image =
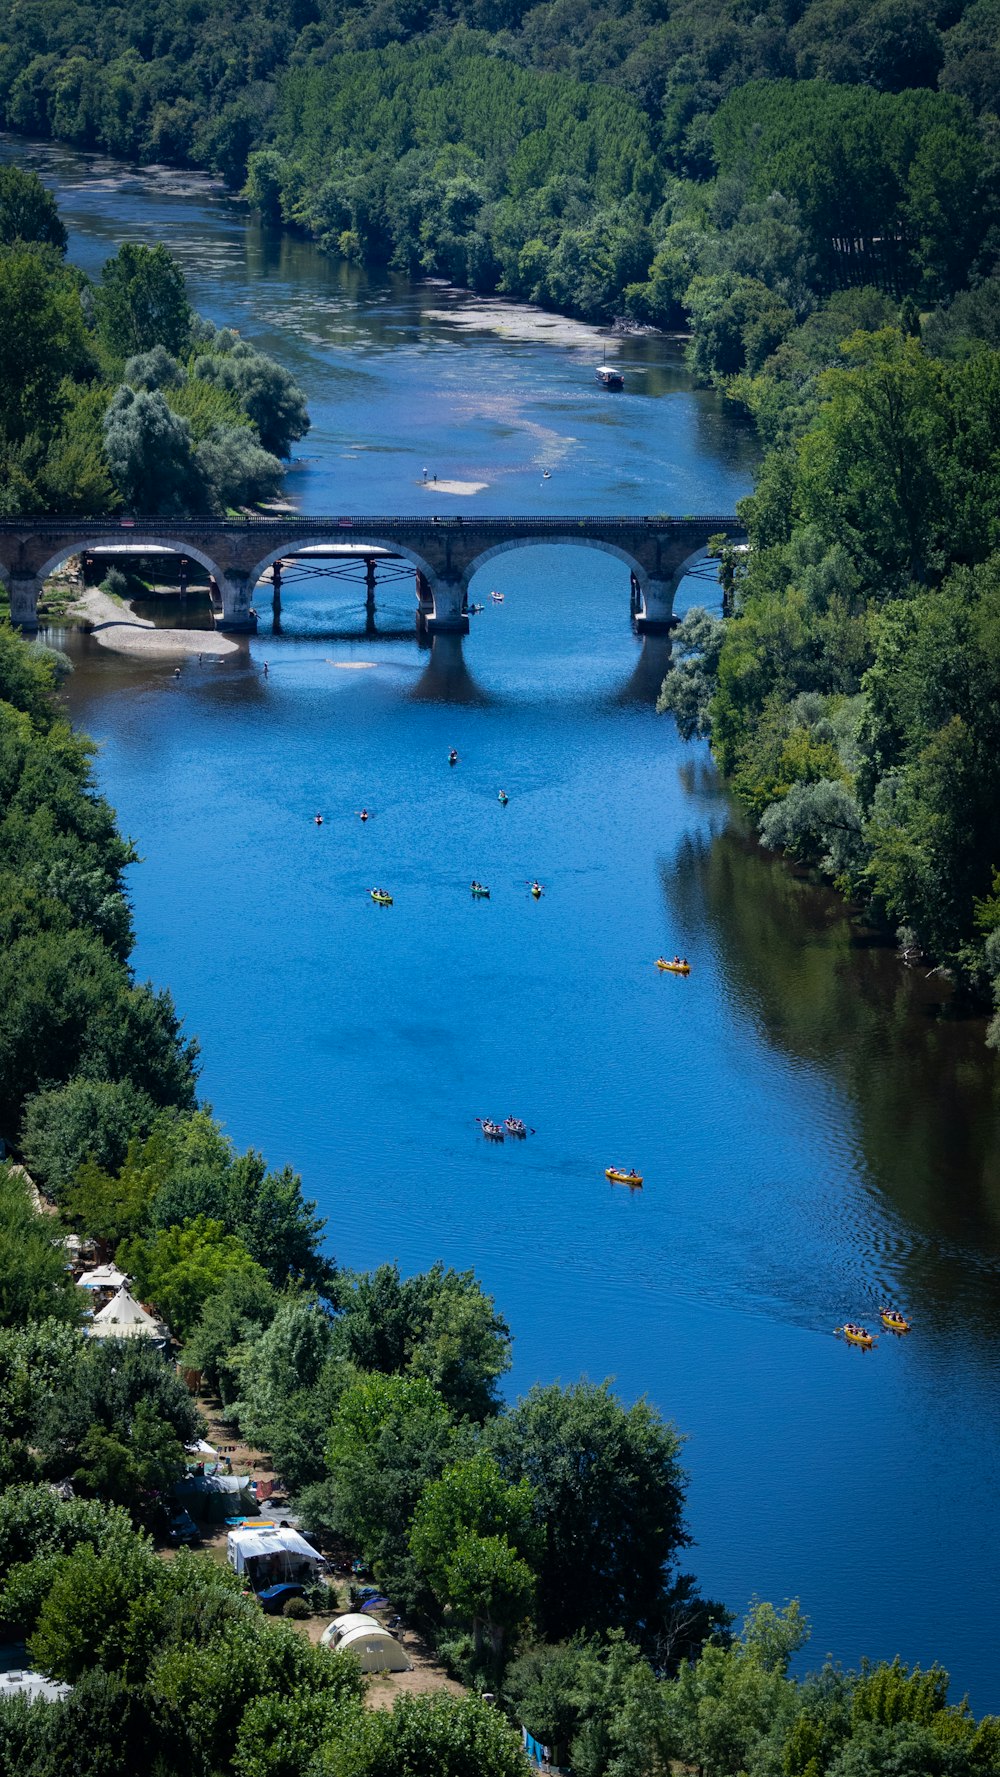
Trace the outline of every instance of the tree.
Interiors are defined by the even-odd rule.
[[[290,1290],[280,1302],[270,1325],[258,1337],[251,1336],[231,1360],[238,1377],[238,1412],[242,1428],[270,1451],[277,1469],[295,1491],[321,1480],[324,1474],[323,1448],[345,1381],[341,1365],[331,1359],[332,1329],[328,1312],[313,1296]]]
[[[537,1565],[543,1539],[535,1517],[533,1491],[525,1480],[511,1486],[488,1453],[478,1452],[466,1460],[453,1465],[424,1489],[415,1512],[409,1538],[411,1553],[441,1604],[452,1607],[473,1623],[478,1653],[488,1640],[494,1658],[500,1657],[505,1633],[530,1614],[534,1601]]]
[[[124,1512],[96,1502],[76,1500],[64,1501],[51,1486],[39,1484],[8,1487],[0,1495],[0,1579],[5,1580],[14,1568],[46,1555],[60,1556],[83,1544],[98,1550],[111,1550],[122,1544],[131,1546],[135,1535]]]
[[[941,372],[922,350],[919,342],[887,329],[873,336],[858,336],[851,346],[852,368],[828,373],[819,380],[824,403],[800,450],[799,500],[803,519],[816,524],[829,541],[839,540],[856,560],[868,561],[898,587],[907,578],[926,579],[931,551],[944,520],[939,470],[946,424]]]
[[[195,449],[195,460],[205,491],[206,502],[211,510],[221,511],[275,498],[282,489],[282,468],[278,458],[263,449],[248,427],[216,426]]]
[[[237,1237],[225,1233],[222,1223],[201,1216],[187,1225],[159,1231],[148,1238],[138,1237],[123,1241],[118,1254],[120,1264],[134,1277],[141,1297],[152,1301],[180,1338],[194,1330],[206,1302],[233,1272],[255,1273],[259,1280],[267,1281]]]
[[[160,391],[134,391],[127,385],[121,386],[110,404],[104,422],[104,443],[111,474],[128,510],[144,513],[179,513],[202,505],[202,481],[193,451],[189,422],[172,412]]]
[[[122,1671],[138,1657],[140,1665],[147,1650],[135,1644],[132,1623],[145,1596],[156,1593],[162,1569],[151,1548],[138,1540],[104,1555],[83,1543],[59,1564],[29,1643],[31,1662],[51,1676],[72,1683],[84,1673],[99,1667],[109,1672]]]
[[[332,1655],[333,1662],[356,1675],[356,1692],[351,1695],[346,1682],[343,1691],[302,1692],[289,1698],[271,1695],[255,1698],[244,1711],[238,1731],[233,1762],[235,1777],[299,1777],[312,1761],[317,1747],[329,1742],[348,1738],[358,1731],[362,1718],[360,1698],[363,1683],[358,1662],[347,1653]]]
[[[346,1736],[322,1747],[320,1767],[324,1777],[484,1777],[527,1777],[529,1767],[518,1738],[498,1711],[478,1698],[422,1697],[399,1696],[391,1711],[365,1710]]]
[[[59,1388],[80,1357],[81,1343],[78,1330],[69,1322],[47,1319],[0,1331],[0,1486],[36,1478],[38,1472],[37,1429],[48,1394]]]
[[[23,711],[31,720],[26,735],[30,736],[32,726],[42,733],[50,729],[55,719],[52,693],[55,687],[55,677],[51,660],[25,645],[23,638],[14,632],[8,623],[0,623],[0,701],[11,705],[15,711]],[[19,738],[25,738],[21,728]]]
[[[500,1661],[506,1636],[531,1616],[536,1594],[536,1576],[532,1569],[515,1551],[505,1537],[467,1534],[458,1542],[447,1565],[438,1593],[439,1600],[472,1624],[477,1655],[488,1648],[494,1663]]]
[[[301,1177],[288,1166],[276,1172],[269,1171],[262,1156],[253,1150],[235,1158],[226,1176],[227,1224],[278,1288],[294,1279],[311,1289],[329,1291],[335,1274],[333,1263],[323,1255],[320,1248],[327,1221],[316,1214],[316,1202],[303,1198]]]
[[[207,383],[215,383],[232,395],[256,428],[263,449],[279,457],[288,456],[293,441],[303,436],[310,425],[304,394],[284,367],[231,334],[225,332],[215,335],[211,343],[222,350],[195,358],[193,374]]]
[[[739,1638],[730,1646],[709,1642],[696,1663],[683,1666],[668,1695],[667,1706],[673,1739],[682,1760],[700,1765],[705,1777],[727,1777],[752,1767],[755,1753],[776,1727],[789,1725],[795,1715],[796,1687],[786,1674],[791,1656],[808,1638],[808,1627],[796,1600],[781,1613],[768,1603],[755,1603],[749,1611]]]
[[[155,1104],[192,1102],[196,1045],[182,1040],[170,995],[131,985],[124,967],[98,938],[79,930],[21,935],[0,954],[0,1129],[16,1130],[26,1097],[79,1074],[113,1080],[129,1077]]]
[[[253,1599],[229,1599],[224,1610],[205,1597],[195,1597],[175,1621],[174,1631],[156,1648],[150,1680],[154,1694],[183,1715],[198,1743],[205,1770],[222,1771],[230,1768],[237,1745],[251,1757],[261,1750],[260,1726],[273,1717],[271,1711],[253,1709],[264,1699],[287,1703],[327,1696],[333,1713],[338,1702],[349,1720],[363,1683],[356,1661],[310,1645],[288,1625],[268,1624]],[[287,1731],[293,1746],[300,1727],[294,1710],[277,1711],[277,1732]],[[189,1557],[188,1568],[208,1566],[205,1558]],[[199,1632],[199,1621],[204,1621],[209,1633]],[[240,1736],[244,1720],[248,1727],[246,1738]]]
[[[152,1520],[170,1486],[184,1471],[183,1446],[197,1437],[202,1421],[180,1376],[147,1341],[140,1339],[111,1339],[82,1343],[76,1363],[63,1372],[40,1407],[34,1436],[51,1475],[72,1477],[81,1488],[111,1503],[125,1506],[137,1520]]]
[[[150,349],[136,354],[128,358],[123,369],[122,380],[135,390],[154,390],[182,386],[186,380],[185,374],[178,360],[161,344],[156,344]]]
[[[71,1479],[85,1494],[126,1508],[136,1523],[151,1522],[162,1513],[163,1502],[172,1485],[181,1479],[185,1471],[183,1446],[149,1402],[139,1402],[126,1436],[91,1423],[78,1446],[77,1463]]]
[[[631,1632],[652,1625],[662,1605],[668,1565],[688,1540],[683,1524],[684,1476],[679,1463],[680,1437],[644,1401],[626,1409],[604,1384],[580,1383],[572,1387],[537,1387],[510,1412],[490,1423],[485,1438],[502,1471],[511,1481],[527,1480],[534,1491],[537,1517],[544,1530],[545,1544],[540,1566],[539,1611],[546,1635],[553,1640],[580,1630],[619,1626]]]
[[[424,1273],[403,1281],[397,1266],[383,1265],[373,1272],[341,1280],[338,1291],[340,1314],[336,1323],[335,1346],[357,1369],[426,1376],[456,1415],[481,1420],[498,1410],[496,1383],[510,1365],[510,1336],[508,1326],[471,1272],[458,1273],[437,1263]]]
[[[124,360],[159,346],[175,356],[182,354],[189,341],[192,319],[183,274],[175,259],[161,243],[152,248],[128,241],[105,264],[93,299],[98,335],[113,358]]]
[[[39,1093],[27,1102],[21,1134],[21,1145],[27,1165],[45,1188],[58,1194],[72,1183],[82,1162],[88,1157],[106,1172],[115,1173],[123,1166],[132,1137],[149,1134],[155,1112],[151,1100],[129,1080],[109,1081],[75,1077],[61,1087]]]
[[[59,216],[56,201],[35,173],[11,165],[0,168],[0,243],[4,246],[33,243],[51,247],[61,254],[65,253],[67,242],[66,229]]]
[[[18,245],[0,249],[0,413],[6,438],[21,441],[58,423],[66,401],[65,380],[93,376],[96,367],[84,320],[79,291],[66,269],[52,261],[40,248]]]
[[[181,1360],[184,1368],[200,1371],[208,1388],[219,1395],[225,1406],[236,1400],[239,1389],[239,1367],[246,1347],[270,1325],[277,1311],[280,1299],[269,1280],[255,1271],[240,1271],[228,1272],[217,1290],[206,1301],[199,1320],[185,1345]]]
[[[523,1652],[505,1674],[504,1691],[532,1736],[550,1747],[554,1763],[567,1764],[582,1777],[667,1777],[673,1767],[675,1748],[668,1703],[669,1687],[657,1677],[636,1646],[627,1642],[619,1630],[606,1636],[559,1646],[538,1646]]]
[[[372,1374],[343,1390],[327,1442],[326,1459],[334,1490],[340,1532],[380,1571],[405,1559],[411,1517],[426,1483],[438,1477],[455,1448],[455,1425],[445,1405],[426,1379]]]
[[[535,1514],[535,1498],[530,1484],[524,1479],[513,1485],[505,1479],[493,1458],[486,1451],[479,1451],[452,1465],[425,1487],[415,1512],[410,1537],[411,1549],[418,1563],[436,1589],[445,1583],[447,1570],[457,1545],[470,1535],[502,1537],[531,1563],[538,1559],[543,1538]]]
[[[132,1777],[139,1770],[151,1777],[198,1777],[202,1768],[200,1755],[179,1712],[169,1709],[147,1692],[122,1682],[117,1676],[96,1670],[82,1673],[63,1702],[33,1712],[45,1718],[44,1749],[37,1766],[22,1763],[18,1768],[32,1777],[54,1777],[57,1772],[73,1770],[74,1777]]]
[[[681,737],[686,740],[707,735],[711,732],[710,703],[715,690],[718,665],[724,638],[724,624],[709,614],[703,607],[692,607],[685,615],[671,639],[671,663],[657,702],[657,713],[673,713]]]
[[[56,1218],[36,1213],[24,1175],[10,1166],[0,1165],[0,1327],[20,1327],[45,1316],[77,1325],[82,1317],[82,1304],[74,1284],[67,1271],[60,1224]]]
[[[785,797],[769,806],[762,817],[760,831],[764,844],[806,862],[815,863],[829,876],[849,885],[858,882],[869,853],[864,837],[862,813],[854,793],[843,781],[821,779],[815,783],[795,782]]]

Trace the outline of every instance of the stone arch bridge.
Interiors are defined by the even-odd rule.
[[[742,540],[744,529],[732,515],[685,517],[464,517],[367,516],[311,517],[287,515],[233,519],[144,517],[25,517],[0,520],[0,577],[9,589],[12,620],[27,630],[37,626],[37,600],[44,581],[66,558],[125,544],[139,551],[172,553],[201,563],[214,587],[217,627],[237,631],[254,630],[253,589],[277,561],[322,546],[350,545],[355,550],[388,551],[414,565],[419,613],[430,632],[466,632],[468,588],[472,576],[489,561],[508,550],[542,544],[576,544],[612,555],[630,569],[632,615],[639,630],[660,631],[670,628],[676,586],[688,566],[703,555],[713,534]]]

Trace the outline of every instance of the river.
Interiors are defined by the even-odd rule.
[[[685,747],[650,705],[664,658],[631,635],[625,570],[601,555],[564,548],[506,554],[472,590],[500,589],[461,647],[421,651],[413,639],[364,639],[358,589],[314,576],[286,586],[280,636],[263,604],[261,632],[236,664],[143,667],[75,639],[71,713],[102,741],[97,774],[144,860],[132,873],[139,973],[170,986],[204,1050],[203,1091],[236,1140],[301,1169],[341,1263],[474,1266],[515,1331],[514,1393],[538,1380],[613,1377],[625,1397],[645,1393],[686,1432],[692,1567],[707,1592],[741,1611],[751,1596],[800,1598],[815,1627],[807,1663],[876,1657],[945,1662],[978,1711],[1000,1707],[993,1635],[1000,1614],[997,1360],[1000,1335],[1000,1154],[996,1065],[982,1046],[983,1024],[951,1018],[945,990],[853,926],[840,903],[757,850],[734,817],[703,747]],[[37,167],[59,194],[74,260],[93,272],[123,238],[166,241],[183,264],[196,307],[277,355],[306,387],[315,424],[297,452],[288,487],[305,511],[728,511],[753,477],[754,444],[717,396],[690,388],[676,343],[652,337],[605,345],[593,332],[463,296],[326,262],[309,243],[265,233],[205,180],[8,143],[3,151]],[[864,1354],[831,1336],[844,1318],[871,1319],[885,1296],[912,1315],[914,1331]],[[474,1119],[516,1112],[537,1131],[522,1145],[487,1146]],[[380,593],[380,622],[404,630],[412,620],[412,585],[400,581]],[[597,390],[591,367],[612,349],[628,374],[624,397]],[[423,489],[428,473],[486,485],[465,502]],[[678,949],[693,961],[689,980],[658,975],[652,959]],[[609,1162],[643,1171],[641,1194],[606,1185]],[[387,911],[367,899],[376,881],[395,894]],[[471,877],[490,883],[491,901],[471,901]]]

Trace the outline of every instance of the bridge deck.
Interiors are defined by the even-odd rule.
[[[665,530],[690,526],[700,529],[710,525],[739,528],[735,514],[573,515],[414,514],[394,515],[301,515],[292,511],[283,514],[251,515],[235,518],[146,515],[125,516],[113,515],[29,515],[0,518],[0,534],[24,533],[117,532],[130,529],[198,535],[297,530],[308,533],[355,528],[363,530],[425,528],[429,523],[446,527],[498,530],[529,528],[541,532],[576,528]]]

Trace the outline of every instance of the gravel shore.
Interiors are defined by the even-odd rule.
[[[194,654],[216,659],[237,654],[246,646],[244,640],[207,630],[157,628],[150,621],[137,617],[126,602],[121,603],[95,588],[88,588],[73,602],[72,613],[83,619],[83,625],[100,645],[119,653],[150,658],[175,658]]]

